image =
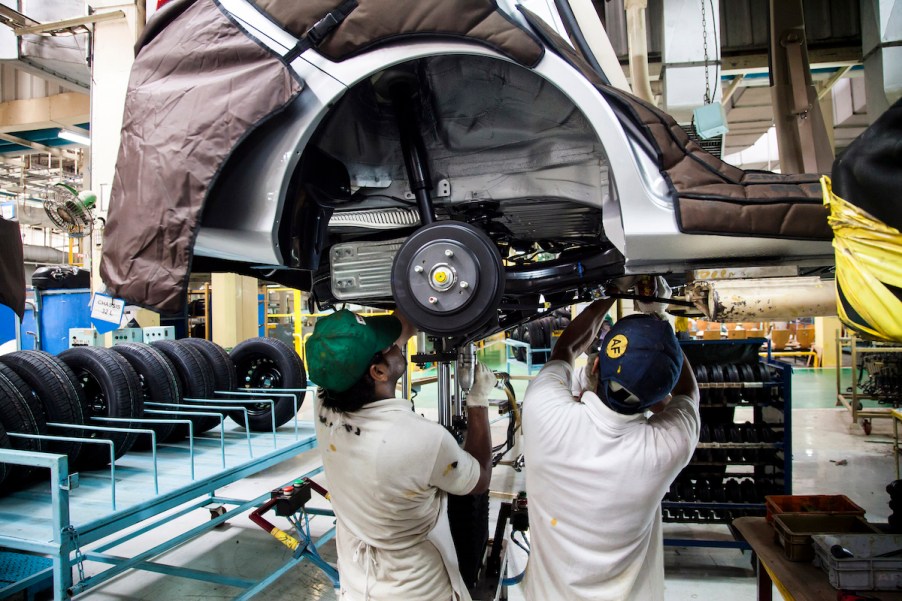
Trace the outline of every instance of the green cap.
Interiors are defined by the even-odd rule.
[[[401,322],[394,315],[384,316],[364,317],[344,309],[331,315],[318,319],[313,332],[305,345],[308,375],[313,382],[330,391],[343,392],[359,380],[370,364],[375,354],[391,346],[399,338],[402,328]]]

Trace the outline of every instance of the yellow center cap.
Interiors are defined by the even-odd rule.
[[[445,283],[447,279],[447,275],[446,273],[442,271],[438,271],[434,276],[436,282],[440,284],[441,284]]]

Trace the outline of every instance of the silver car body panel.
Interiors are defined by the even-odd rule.
[[[502,145],[498,153],[487,152],[485,135],[504,135],[504,126],[517,123],[515,116],[495,129],[447,130],[447,149],[431,148],[430,161],[449,180],[450,192],[442,201],[447,207],[482,200],[515,201],[557,199],[602,210],[603,234],[624,256],[626,271],[639,273],[683,271],[695,266],[718,264],[732,258],[770,263],[815,261],[822,263],[832,255],[831,242],[684,234],[679,231],[670,192],[658,165],[626,133],[612,108],[594,86],[564,59],[548,49],[537,66],[530,70],[483,46],[455,41],[413,41],[380,47],[336,64],[310,49],[291,63],[305,86],[298,99],[276,120],[281,126],[266,137],[257,137],[240,168],[223,171],[219,194],[209,200],[194,250],[199,255],[271,266],[290,265],[287,249],[280,248],[278,232],[288,200],[289,186],[305,148],[343,98],[356,85],[394,66],[426,59],[431,66],[460,65],[463,73],[470,58],[506,77],[534,80],[535,89],[555,110],[571,109],[560,130],[543,131],[540,139],[514,150]],[[334,137],[335,155],[350,152],[340,144],[362,147],[384,161],[347,159],[352,184],[390,195],[410,197],[401,155],[380,154],[380,140],[367,148],[366,123],[326,124],[343,134]],[[225,0],[221,4],[274,51],[284,54],[297,41],[242,0]],[[479,109],[479,103],[501,104],[524,91],[499,88],[498,97],[470,97],[462,90],[456,98],[465,113]],[[549,84],[570,104],[568,108],[543,86]],[[375,199],[360,210],[381,207]],[[512,18],[522,22],[519,12],[511,11]],[[443,89],[444,99],[456,90]],[[470,141],[475,152],[467,154]],[[501,5],[511,12],[510,2]]]

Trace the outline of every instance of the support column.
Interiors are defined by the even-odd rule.
[[[869,119],[872,123],[902,96],[902,28],[902,4],[878,0],[861,0],[862,48]]]
[[[820,355],[821,363],[821,367],[837,367],[841,359],[836,354],[836,338],[841,329],[841,325],[840,320],[836,317],[815,317],[815,344]]]
[[[705,2],[705,35],[703,35],[702,4],[701,0],[668,0],[663,4],[664,32],[662,75],[664,98],[664,110],[671,114],[678,123],[691,123],[693,110],[704,104],[706,87],[704,51],[706,40],[708,52],[708,83],[711,95],[710,102],[720,102],[721,88],[719,81],[720,63],[719,2]]]
[[[811,77],[801,0],[770,0],[770,30],[771,88],[780,159],[781,173],[830,173],[834,156],[818,100],[817,93]]]
[[[231,348],[240,342],[258,336],[258,283],[255,278],[229,273],[212,273],[210,317],[212,321],[212,340],[224,348]]]
[[[647,0],[625,0],[625,5],[627,16],[627,27],[630,75],[633,93],[650,103],[655,104],[655,100],[649,83],[646,16]]]

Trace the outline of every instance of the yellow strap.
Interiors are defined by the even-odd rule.
[[[841,289],[846,299],[867,323],[863,324],[851,319],[837,298],[838,313],[843,322],[872,336],[889,340],[902,341],[902,302],[886,285],[902,288],[902,233],[878,220],[833,193],[830,179],[824,175],[821,180],[825,204],[830,210],[828,221],[833,229],[836,266],[837,288]]]

